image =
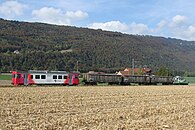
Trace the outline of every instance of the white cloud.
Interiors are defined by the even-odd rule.
[[[5,1],[4,3],[0,4],[0,14],[2,14],[9,18],[12,17],[22,15],[24,11],[24,8],[25,10],[27,6],[24,4],[20,3],[16,1]]]
[[[38,10],[33,10],[32,14],[35,20],[41,22],[54,24],[63,25],[70,25],[73,21],[85,19],[89,15],[85,12],[83,12],[79,10],[74,12],[72,11],[64,12],[60,9],[58,9],[51,7],[44,7]]]
[[[157,25],[157,30],[161,30],[162,29],[167,25],[167,21],[163,20],[161,20]]]
[[[66,15],[67,18],[74,20],[81,20],[86,18],[87,16],[88,18],[88,13],[80,11],[81,10],[79,10],[75,12],[71,11],[67,11],[65,15]]]
[[[95,23],[91,24],[88,26],[89,28],[106,30],[113,31],[123,32],[125,33],[132,34],[149,35],[162,36],[167,37],[171,37],[188,40],[194,40],[195,42],[195,23],[194,25],[192,24],[190,25],[188,20],[186,16],[177,15],[172,18],[173,19],[167,20],[162,20],[158,23],[156,25],[152,25],[155,27],[150,27],[147,25],[143,23],[136,23],[134,22],[130,24],[122,23],[119,21],[113,21],[102,23]]]
[[[188,27],[188,31],[191,33],[195,34],[195,25],[192,25]]]
[[[98,29],[106,30],[110,31],[114,31],[127,33],[136,34],[147,34],[153,32],[153,29],[148,28],[148,26],[144,24],[140,23],[138,24],[134,22],[129,25],[125,24],[127,23],[122,23],[119,21],[109,21],[111,22],[99,23],[95,23],[91,24],[88,26],[89,28]]]
[[[68,20],[60,9],[56,9],[51,7],[50,8],[46,7],[44,7],[39,10],[33,10],[32,14],[35,20],[38,21],[47,23],[56,24],[70,24],[71,22],[69,18]]]
[[[176,35],[177,37],[189,40],[194,40],[195,42],[195,25],[191,25],[187,28],[185,29],[187,30],[183,30],[176,32]]]
[[[177,15],[175,16],[170,20],[168,21],[163,20],[158,24],[157,25],[155,29],[154,28],[155,32],[153,32],[153,35],[157,34],[158,35],[169,37],[172,37],[180,39],[189,40],[194,40],[195,42],[195,25],[190,24],[190,23],[186,16]]]
[[[184,25],[187,19],[187,17],[185,17],[187,16],[177,15],[173,17],[171,23],[170,22],[170,27],[174,27],[181,26],[183,23]]]
[[[130,32],[134,34],[147,34],[152,32],[153,31],[149,29],[147,25],[140,23],[138,24],[134,22],[130,25]]]
[[[168,23],[163,26],[163,31],[167,31],[169,35],[169,37],[173,37],[181,39],[190,40],[195,40],[195,25],[191,24],[190,25],[190,20],[185,16],[179,15],[177,15],[173,17]]]
[[[98,29],[106,30],[111,31],[115,31],[124,32],[128,31],[128,25],[124,24],[126,23],[122,23],[119,21],[109,21],[111,22],[99,23],[94,23],[89,25],[89,28]]]

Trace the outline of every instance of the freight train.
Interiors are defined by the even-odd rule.
[[[20,71],[13,71],[12,74],[12,83],[14,86],[21,85],[78,85],[79,83],[79,77],[78,79],[79,74],[77,73],[69,73],[65,71],[43,71],[31,70],[29,71],[22,72]]]
[[[83,82],[87,85],[97,85],[97,83],[104,83],[120,85],[129,85],[135,83],[133,84],[146,85],[155,85],[159,84],[166,85],[172,85],[174,81],[173,82],[173,77],[169,76],[164,76],[146,75],[120,75],[114,74],[96,73],[86,73],[84,74],[83,75]]]

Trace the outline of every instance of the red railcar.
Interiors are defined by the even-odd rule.
[[[14,86],[19,85],[24,85],[24,83],[25,77],[24,72],[22,72],[12,71],[12,83]]]
[[[69,73],[65,71],[40,71],[32,70],[30,71],[23,72],[13,71],[12,74],[12,83],[14,86],[21,85],[31,85],[35,84],[40,85],[77,85],[79,84],[79,80],[78,78],[79,74],[75,73]]]
[[[78,73],[70,73],[67,78],[67,81],[66,79],[64,84],[67,85],[78,85],[79,83],[79,77],[78,79],[79,75]]]

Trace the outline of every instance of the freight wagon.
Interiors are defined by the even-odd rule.
[[[169,85],[173,84],[173,77],[169,76],[164,76],[146,75],[139,75],[141,76],[133,75],[129,75],[123,76],[114,74],[110,74],[88,73],[84,73],[83,76],[84,80],[83,80],[85,84],[91,84],[96,85],[98,83],[118,84],[119,85],[129,85],[133,83],[139,84],[150,85],[154,85],[158,84]]]
[[[29,71],[23,72],[13,71],[12,74],[12,83],[14,86],[19,85],[34,85],[32,84],[41,85],[77,85],[79,84],[79,80],[78,78],[79,74],[75,73],[69,73],[65,71],[43,71],[31,70]]]
[[[100,74],[90,73],[86,73],[88,74],[83,74],[83,77],[85,85],[97,85],[97,83],[101,83],[116,84],[121,84],[121,76],[114,74]]]

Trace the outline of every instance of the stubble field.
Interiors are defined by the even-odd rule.
[[[195,129],[195,86],[128,86],[124,87],[118,86],[108,87],[93,87],[87,86],[89,87],[20,87],[16,88],[10,87],[0,88],[0,129],[4,130],[5,129],[103,129],[107,130],[118,129],[180,129]]]

